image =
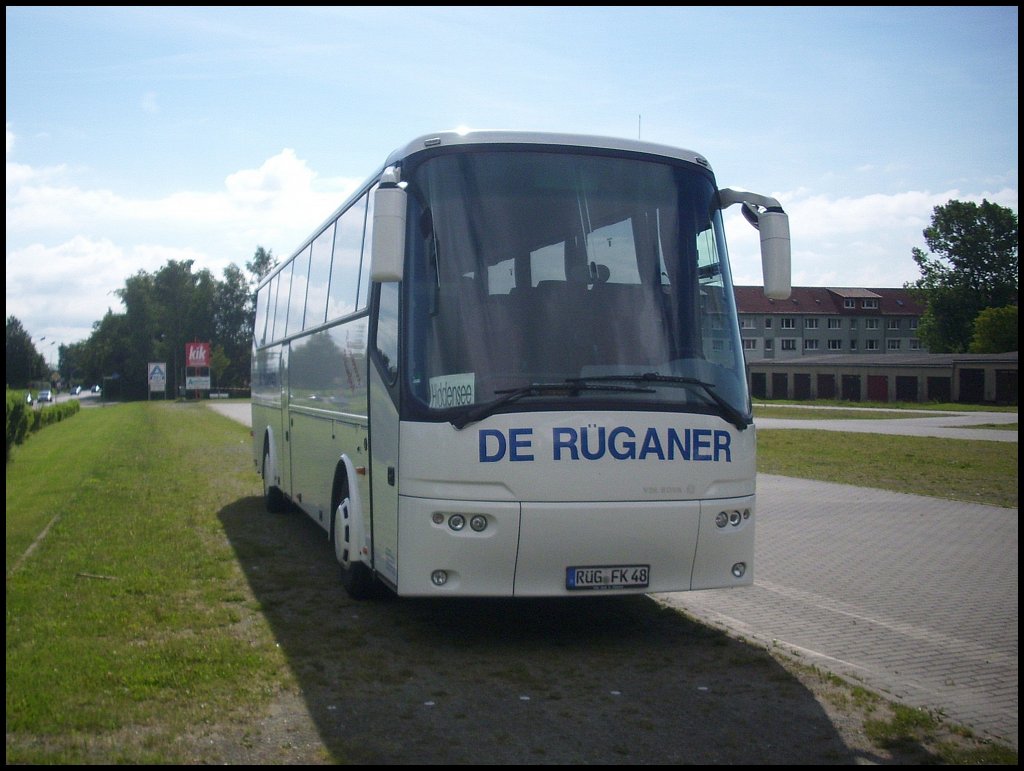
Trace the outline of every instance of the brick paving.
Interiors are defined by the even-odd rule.
[[[743,589],[664,594],[657,597],[703,620],[755,640],[784,646],[825,670],[847,677],[899,702],[935,711],[950,720],[1017,749],[1019,733],[1018,704],[1018,509],[1007,509],[777,476],[759,475],[757,531],[754,586]]]

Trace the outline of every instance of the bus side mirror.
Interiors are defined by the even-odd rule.
[[[390,166],[382,175],[380,183],[374,194],[374,205],[370,279],[374,282],[397,282],[402,280],[404,263],[407,196],[405,190],[398,186],[399,170]]]
[[[764,292],[768,298],[781,300],[789,298],[791,294],[791,256],[790,231],[788,217],[776,199],[756,194],[728,189],[719,190],[722,210],[735,203],[741,203],[744,217],[759,231],[761,252]]]
[[[758,219],[758,227],[760,238],[764,291],[765,295],[771,299],[784,300],[791,296],[791,253],[788,215],[783,212],[762,212]]]

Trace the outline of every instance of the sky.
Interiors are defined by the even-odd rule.
[[[108,311],[124,312],[116,292],[138,272],[155,273],[170,261],[190,260],[219,279],[231,262],[243,269],[259,246],[284,259],[394,150],[420,135],[458,127],[548,131],[636,138],[697,151],[708,159],[720,185],[776,197],[790,216],[794,286],[898,287],[921,277],[911,251],[921,247],[935,207],[951,201],[991,201],[1018,212],[1018,7],[963,7],[357,7],[6,7],[6,314],[19,320],[48,362],[56,363],[59,346],[85,340]],[[726,228],[735,284],[762,284],[757,236],[733,206],[726,211]]]

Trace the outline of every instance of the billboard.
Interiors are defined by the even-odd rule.
[[[211,363],[211,346],[209,342],[186,343],[186,358],[185,362],[186,370],[186,390],[209,391],[211,387],[211,380],[209,368]]]
[[[165,362],[153,363],[148,363],[148,376],[149,390],[151,393],[156,392],[166,392],[167,371]]]
[[[210,343],[204,343],[195,342],[191,343],[186,343],[186,368],[208,368],[211,362],[210,349]]]

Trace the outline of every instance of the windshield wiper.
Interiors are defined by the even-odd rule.
[[[611,375],[574,379],[574,381],[582,383],[586,382],[623,380],[637,382],[645,382],[687,386],[695,386],[701,389],[704,394],[720,408],[724,417],[741,431],[746,429],[750,422],[744,414],[718,394],[715,390],[717,384],[690,377],[664,375],[653,372],[630,375]]]
[[[563,394],[567,396],[576,396],[583,391],[608,391],[638,393],[653,393],[655,389],[638,386],[617,386],[608,384],[594,385],[582,379],[574,378],[558,383],[536,383],[520,388],[495,391],[502,396],[488,402],[482,403],[460,414],[450,421],[455,428],[460,430],[470,423],[478,421],[492,414],[506,404],[528,396],[539,396],[547,394]]]

